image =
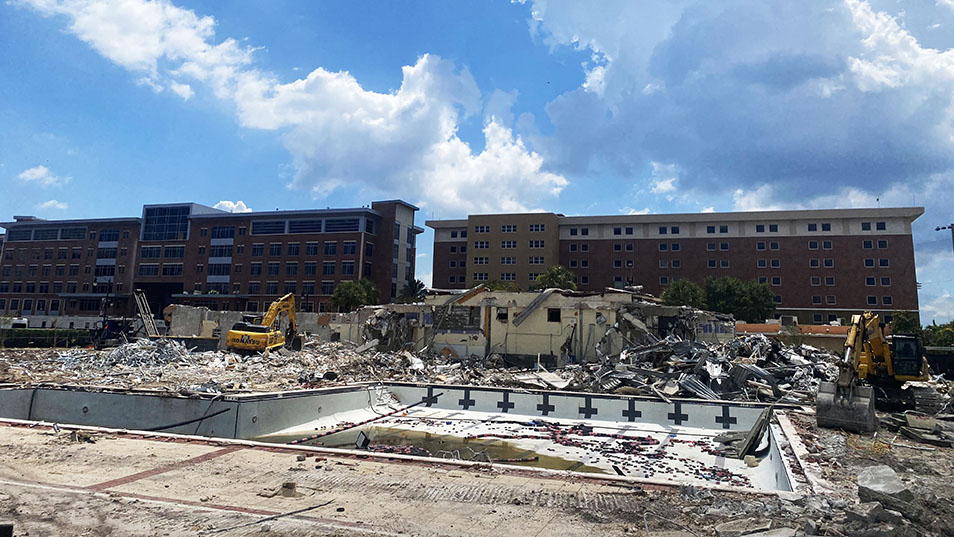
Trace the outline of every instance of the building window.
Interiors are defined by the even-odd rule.
[[[586,259],[584,259],[580,261],[580,268],[588,268],[588,260]]]
[[[882,277],[881,280],[881,285],[884,286],[890,286],[891,284],[891,278],[889,277]]]
[[[516,257],[510,256],[504,256],[506,257],[501,257],[501,259],[500,263],[503,265],[515,265],[516,263]]]
[[[871,229],[871,222],[862,222],[861,227],[862,230],[865,231],[870,231]]]
[[[545,224],[530,224],[529,227],[529,231],[532,232],[541,232],[545,231]]]
[[[260,257],[264,255],[264,243],[252,244],[251,256],[256,257]]]
[[[543,256],[531,256],[529,259],[529,264],[532,265],[542,265],[545,263],[544,258]]]
[[[176,263],[178,264],[162,264],[162,276],[181,276],[183,271],[183,264]]]
[[[580,230],[580,234],[583,236],[588,236],[588,228],[581,228]]]
[[[452,259],[449,263],[449,267],[452,268],[456,268],[457,262],[453,260]]]
[[[813,305],[818,305],[822,304],[822,296],[818,295],[813,295],[811,299]],[[818,321],[820,321],[820,314],[819,317]]]
[[[337,242],[336,241],[332,242],[324,242],[324,255],[337,255]]]
[[[501,273],[501,280],[504,281],[516,281],[516,273]]]
[[[821,284],[821,278],[818,276],[812,276],[810,279],[810,284],[813,286],[820,286]]]
[[[719,246],[720,251],[728,251],[729,249],[729,243],[727,242],[721,242]]]
[[[765,225],[761,224],[758,224],[754,227],[756,227],[756,232],[759,233],[764,233],[765,231]]]
[[[489,261],[489,257],[474,257],[473,260],[473,264],[476,265],[487,265]]]
[[[319,253],[319,242],[307,242],[305,249],[305,256],[317,256]]]
[[[716,231],[716,227],[713,225],[709,225],[706,229],[707,234],[715,234]]]
[[[834,266],[834,259],[830,258],[825,258],[824,261],[824,267],[827,268],[833,268]]]
[[[728,226],[726,225],[720,225],[719,232],[721,234],[727,234],[728,232]]]
[[[769,232],[774,233],[778,232],[778,225],[776,224],[770,224],[769,227]]]
[[[826,278],[825,276],[825,286],[834,286],[835,284],[835,277],[831,276],[827,276]]]
[[[659,268],[668,268],[668,261],[663,259],[658,262]],[[621,266],[620,260],[616,260],[616,263],[620,263],[620,265],[616,265],[617,267]]]
[[[500,230],[504,233],[515,233],[517,230],[517,226],[514,224],[510,224],[506,225],[502,225]]]
[[[833,248],[833,244],[831,240],[826,240],[822,242],[822,248],[825,250],[830,250]]]
[[[883,239],[882,240],[878,240],[878,249],[887,249],[888,247],[888,241]]]
[[[287,256],[298,256],[300,253],[300,243],[289,243],[287,246]]]
[[[614,227],[613,232],[614,235],[622,235],[622,228],[620,227]]]
[[[780,286],[781,284],[781,278],[776,276],[777,277],[772,277],[771,281],[773,286]]]
[[[517,241],[502,241],[501,244],[501,248],[504,249],[513,249],[517,248]]]
[[[866,276],[865,281],[866,286],[875,286],[876,284],[876,278],[874,277],[867,277]]]
[[[872,258],[865,258],[864,261],[864,266],[868,268],[873,268],[875,265],[875,260]]]
[[[578,251],[578,245],[574,243],[569,245],[569,250],[570,252],[574,252]]]
[[[673,234],[679,234],[680,230],[680,227],[678,226],[671,226],[670,229],[670,233]]]
[[[488,274],[486,273],[474,273],[473,276],[475,281],[487,281],[488,279]]]
[[[780,268],[780,260],[778,259],[772,259],[770,263],[771,268]]]
[[[290,262],[286,264],[286,275],[291,276],[297,275],[298,271],[298,262]],[[210,267],[211,270],[211,264]]]
[[[488,249],[489,247],[489,241],[475,241],[474,246],[475,249]]]
[[[730,266],[730,261],[727,259],[724,259],[720,260],[720,267],[723,268],[729,268]]]
[[[587,276],[581,276],[581,284],[585,285],[589,284],[589,277]]]
[[[780,243],[772,241],[774,242],[770,242],[770,249],[773,250],[779,250],[780,248],[779,244]]]
[[[622,260],[618,259],[616,259],[612,262],[614,263],[614,268],[622,268]],[[660,261],[660,262],[661,268],[665,262],[666,261]]]
[[[887,258],[880,258],[879,261],[879,267],[884,268],[890,267],[889,266],[889,259]]]
[[[780,295],[775,295],[773,298],[773,302],[777,304],[783,303],[782,302],[782,296]]]
[[[544,240],[530,240],[529,243],[529,247],[532,249],[540,249],[544,248]]]
[[[878,297],[870,295],[866,297],[867,305],[877,305],[877,298]]]
[[[453,238],[457,238],[458,236],[458,232],[456,231],[451,231],[450,233],[450,237]]]
[[[757,241],[756,248],[759,252],[760,251],[766,250],[766,243],[763,241],[759,241],[758,243]]]
[[[668,249],[668,244],[666,243],[659,243],[658,246],[659,251],[667,251]]]
[[[336,263],[332,261],[324,261],[323,264],[322,275],[334,275],[335,273]]]
[[[448,279],[448,283],[456,283],[456,278],[454,275],[450,275]]]
[[[578,266],[578,261],[575,259],[573,259],[569,261],[570,268],[577,268]]]
[[[626,227],[625,230],[625,234],[628,235],[633,235],[634,231],[634,228],[632,227]]]
[[[808,231],[811,232],[816,232],[817,230],[817,224],[813,223],[809,223],[808,226]]]
[[[887,306],[893,304],[893,301],[892,296],[882,296],[882,304]]]
[[[479,225],[474,227],[474,233],[489,233],[490,231],[490,226],[488,225]]]
[[[231,270],[231,264],[210,264],[208,267],[208,274],[212,276],[226,276],[230,274]]]
[[[885,231],[886,229],[886,222],[882,221],[883,222],[877,222],[876,225],[876,230],[881,231]]]
[[[818,241],[813,240],[808,242],[808,246],[809,250],[817,250],[819,249],[819,245]]]
[[[708,269],[709,268],[717,268],[717,261],[713,259],[709,259],[707,262]]]
[[[669,278],[666,276],[661,276],[659,279],[660,286],[661,285],[668,285],[669,283]]]
[[[618,243],[615,243],[614,246],[614,251],[617,252],[621,252],[622,250],[622,244]]]
[[[826,295],[826,304],[831,305],[835,305],[836,303],[836,296],[834,295]]]
[[[757,268],[767,268],[767,260],[763,259],[758,259],[757,262]]]
[[[577,236],[578,234],[578,230],[575,228],[571,228],[570,231],[570,235],[573,236]]]
[[[707,245],[707,251],[716,251],[716,243],[712,242],[708,242]]]
[[[669,229],[665,226],[659,226],[658,230],[658,234],[663,235],[667,234],[668,230]]]
[[[159,264],[143,264],[139,266],[139,276],[159,276]]]
[[[262,263],[258,262],[254,263],[250,263],[250,270],[249,274],[253,276],[257,276],[262,274]]]
[[[680,260],[671,260],[670,264],[671,268],[681,268],[681,264]],[[631,260],[627,260],[627,267],[632,269],[633,265],[633,261]]]
[[[671,251],[680,251],[680,244],[678,243],[671,243]]]
[[[871,240],[863,240],[862,243],[863,249],[872,249],[873,247],[873,241]]]
[[[320,294],[323,295],[334,295],[334,281],[321,281]]]
[[[284,293],[287,294],[291,293],[294,294],[297,292],[297,282],[293,281],[286,281],[284,284]]]
[[[826,232],[831,231],[831,224],[829,223],[822,223],[821,227],[822,231]]]

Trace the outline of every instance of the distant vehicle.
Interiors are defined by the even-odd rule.
[[[0,323],[0,328],[11,329],[28,328],[28,318],[11,318],[13,319],[8,319]]]
[[[227,333],[226,344],[228,350],[241,353],[263,352],[285,346],[299,351],[302,347],[302,341],[297,332],[297,327],[294,295],[290,293],[272,302],[264,317],[248,316],[241,322],[235,324]],[[279,325],[281,317],[288,317],[288,327],[286,332],[282,332]]]

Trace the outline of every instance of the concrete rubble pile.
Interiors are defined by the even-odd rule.
[[[686,341],[672,336],[645,344],[628,347],[616,356],[605,357],[600,367],[593,375],[592,391],[613,391],[619,393],[673,397],[688,397],[712,399],[776,401],[790,403],[812,402],[819,382],[835,380],[838,373],[838,356],[807,345],[787,346],[761,335],[738,337],[720,345]]]

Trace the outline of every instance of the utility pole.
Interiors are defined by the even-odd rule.
[[[952,250],[954,250],[954,223],[948,224],[950,225],[936,227],[935,231],[947,230],[947,229],[951,230],[952,242]]]

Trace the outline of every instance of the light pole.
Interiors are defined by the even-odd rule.
[[[952,240],[952,249],[954,249],[954,223],[952,223],[946,226],[940,226],[936,227],[935,231],[947,230],[951,230]]]

